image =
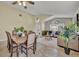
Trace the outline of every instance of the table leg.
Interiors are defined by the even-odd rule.
[[[19,56],[19,49],[18,51],[19,46],[17,46],[17,51],[16,49],[17,55],[18,58]]]

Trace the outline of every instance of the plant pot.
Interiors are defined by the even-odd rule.
[[[64,48],[64,50],[65,54],[69,55],[70,53],[70,48]]]

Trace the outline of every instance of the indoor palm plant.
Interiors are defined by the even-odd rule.
[[[63,49],[65,49],[65,53],[69,55],[70,51],[70,48],[68,48],[69,41],[73,39],[75,36],[74,32],[75,34],[75,24],[71,23],[73,24],[70,24],[66,26],[65,25],[64,32],[60,33],[59,38],[60,39],[62,39],[63,40],[65,44],[65,48]]]

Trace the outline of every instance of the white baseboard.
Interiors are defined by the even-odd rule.
[[[0,41],[0,46],[7,46],[7,40],[5,39],[1,40]]]

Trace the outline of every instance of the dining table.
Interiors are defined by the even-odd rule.
[[[25,41],[26,43],[27,38],[26,40],[26,36],[22,36],[20,37],[17,35],[12,35],[12,40],[16,43],[17,47],[16,53],[17,51],[17,58],[19,55],[19,47],[21,47],[21,43],[22,45]]]

